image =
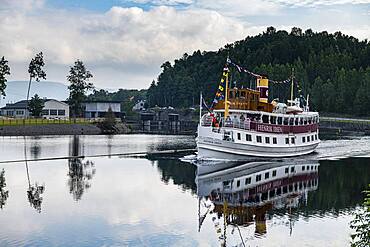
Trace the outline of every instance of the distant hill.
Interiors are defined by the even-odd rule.
[[[59,82],[45,81],[38,82],[32,82],[30,94],[30,97],[37,93],[41,98],[51,98],[59,100],[66,100],[69,94],[68,90],[67,85]],[[8,81],[6,91],[6,97],[4,98],[2,97],[0,101],[0,106],[4,106],[6,103],[20,101],[18,100],[26,99],[28,85],[28,81]]]

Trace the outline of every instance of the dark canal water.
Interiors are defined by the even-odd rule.
[[[338,140],[323,140],[315,154],[295,159],[265,160],[242,163],[208,161],[194,166],[192,154],[156,154],[139,157],[129,157],[117,154],[129,152],[152,152],[158,150],[165,150],[194,148],[194,138],[186,136],[164,136],[123,135],[119,136],[90,136],[32,137],[5,137],[0,139],[0,171],[5,170],[0,179],[0,246],[219,246],[225,242],[227,246],[349,246],[351,230],[349,224],[363,199],[362,192],[370,181],[370,137],[355,137]]]

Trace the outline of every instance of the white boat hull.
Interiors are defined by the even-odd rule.
[[[291,138],[291,135],[274,135],[278,138],[280,145],[241,141],[240,142],[227,140],[223,140],[222,134],[213,132],[211,128],[201,127],[198,130],[197,146],[198,152],[198,159],[215,159],[238,160],[242,160],[247,161],[257,157],[260,158],[278,158],[291,157],[309,154],[313,152],[320,142],[320,140],[312,141],[309,143],[298,143],[286,145],[284,142],[286,136],[287,137]],[[242,135],[247,133],[255,135],[262,135],[265,133],[259,133],[243,130]],[[275,136],[272,134],[268,134],[268,136]],[[295,138],[300,139],[300,135]],[[242,130],[236,130],[240,132]]]

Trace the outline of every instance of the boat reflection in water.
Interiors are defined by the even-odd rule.
[[[252,237],[258,237],[267,233],[266,220],[267,211],[276,210],[287,210],[288,212],[302,204],[306,203],[308,196],[308,192],[318,189],[318,172],[319,162],[303,163],[299,164],[295,163],[273,162],[252,162],[244,164],[230,163],[228,168],[225,163],[218,165],[206,165],[198,164],[196,181],[197,185],[197,192],[199,199],[199,231],[207,215],[211,217],[220,241],[221,245],[226,245],[226,238],[230,235],[234,235],[235,228],[238,232],[238,240],[244,244],[244,239],[251,236],[246,236],[242,229],[254,224],[254,233]]]

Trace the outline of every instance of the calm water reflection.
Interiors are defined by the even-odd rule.
[[[105,157],[86,157],[90,155],[121,153],[125,151],[143,151],[193,147],[195,141],[190,137],[162,136],[139,136],[89,137],[68,136],[53,138],[4,138],[0,145],[0,160],[19,160],[50,157],[75,156],[66,159],[4,163],[0,163],[0,246],[219,246],[224,242],[229,246],[284,246],[348,246],[350,230],[349,225],[354,209],[363,199],[361,192],[370,181],[370,159],[365,157],[336,160],[323,160],[324,155],[335,154],[331,159],[348,153],[341,143],[324,143],[318,153],[305,159],[261,162],[239,163],[205,163],[196,165],[180,161],[178,156],[151,155],[144,159],[125,158],[117,156]],[[367,156],[364,143],[370,144],[369,139],[347,140],[352,143],[352,148],[359,150],[355,145],[361,146],[361,156]]]

